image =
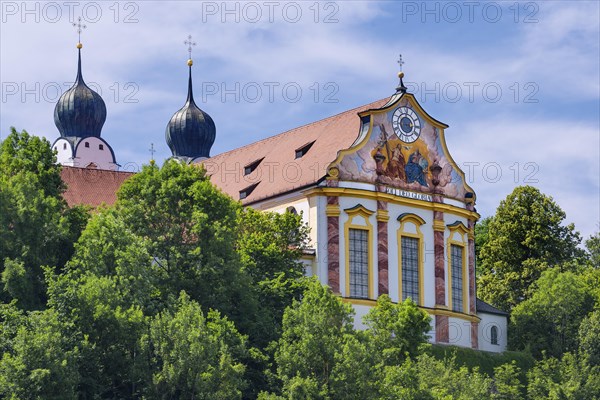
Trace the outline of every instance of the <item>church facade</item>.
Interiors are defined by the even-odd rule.
[[[355,308],[357,328],[362,327],[362,318],[382,294],[388,294],[395,303],[409,297],[432,316],[430,341],[496,352],[505,351],[507,338],[507,314],[478,299],[476,295],[474,226],[479,217],[475,208],[476,194],[466,183],[464,175],[449,153],[445,140],[447,125],[431,117],[406,90],[400,72],[400,83],[391,97],[348,111],[212,157],[209,152],[216,136],[215,122],[194,103],[192,81],[192,63],[189,59],[188,97],[183,107],[173,115],[166,128],[166,141],[174,157],[182,162],[201,163],[214,184],[243,205],[266,211],[299,213],[310,228],[310,242],[303,258],[307,276],[315,276]],[[99,135],[106,113],[103,102],[82,88],[81,63],[79,58],[78,82],[60,98],[56,109],[76,110],[70,113],[55,112],[55,122],[62,136],[53,145],[64,168],[63,177],[68,187],[65,196],[70,204],[83,203],[95,206],[101,202],[114,203],[114,193],[129,173],[119,172],[113,151]],[[99,148],[86,153],[86,143]],[[74,164],[77,157],[84,162]],[[70,123],[71,131],[63,128]]]

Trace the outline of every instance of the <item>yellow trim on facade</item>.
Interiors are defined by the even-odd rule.
[[[339,205],[335,204],[329,204],[327,205],[326,206],[326,211],[325,209],[326,216],[330,217],[335,217],[340,215],[340,210]]]
[[[402,237],[408,237],[418,239],[418,276],[419,282],[418,305],[424,305],[424,236],[420,228],[425,222],[422,218],[415,214],[402,214],[398,219],[400,223],[400,227],[397,231],[398,261],[397,263],[398,269],[398,297],[399,301],[403,301],[402,270]],[[415,227],[417,233],[410,233],[405,231],[405,223],[412,223]]]
[[[410,206],[428,210],[445,212],[476,221],[481,217],[477,212],[472,211],[449,204],[438,203],[406,198],[393,195],[388,193],[349,188],[316,187],[308,190],[304,193],[307,197],[319,195],[328,196],[341,196],[354,197],[378,201],[379,200],[394,204],[405,206]]]
[[[437,308],[430,308],[420,307],[426,310],[429,314],[434,315],[440,315],[466,320],[473,322],[478,322],[482,319],[476,315],[472,314],[458,312],[440,308],[436,307]]]
[[[389,214],[387,210],[379,210],[378,209],[376,219],[377,217],[377,221],[381,222],[385,222],[389,221]]]
[[[446,242],[448,281],[448,301],[449,309],[455,311],[453,307],[452,286],[452,269],[451,246],[455,245],[460,247],[462,251],[462,264],[461,268],[462,274],[462,290],[463,296],[462,312],[468,314],[469,307],[468,296],[468,282],[469,284],[467,265],[467,254],[466,250],[468,245],[468,240],[465,238],[469,231],[462,222],[458,222],[448,225],[449,235]],[[456,233],[460,236],[460,241],[454,239]]]
[[[372,133],[374,121],[371,117],[369,121],[369,126],[366,133],[360,142],[355,144],[349,148],[340,150],[337,152],[336,159],[327,166],[326,170],[328,175],[331,175],[330,171],[337,169],[336,165],[342,160],[345,155],[355,153],[367,144]],[[363,125],[361,124],[359,132],[359,136],[362,131]],[[336,175],[339,174],[339,169]]]
[[[352,298],[342,297],[341,300],[345,303],[347,303],[355,305],[362,305],[374,307],[377,305],[377,300],[367,299],[362,299]]]
[[[373,282],[373,278],[375,273],[373,260],[374,252],[373,253],[374,230],[369,218],[374,212],[359,204],[358,206],[343,210],[348,216],[348,218],[344,225],[345,260],[345,293],[346,297],[350,297],[350,233],[349,234],[350,229],[354,229],[367,231],[368,251],[368,289],[367,296],[369,299],[373,299],[373,291],[374,287]],[[365,222],[365,225],[359,225],[353,222],[357,216],[363,218]]]
[[[468,314],[452,311],[438,307],[432,308],[417,306],[431,315],[441,315],[459,319],[466,320],[472,322],[478,322],[482,319],[474,314]],[[376,300],[359,299],[346,298],[342,298],[342,302],[354,305],[360,305],[374,307],[378,304]]]
[[[444,221],[440,220],[434,220],[433,223],[433,229],[434,231],[438,231],[445,232],[446,228]]]

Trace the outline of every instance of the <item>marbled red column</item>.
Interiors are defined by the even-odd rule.
[[[471,322],[471,347],[474,349],[478,349],[478,322]]]
[[[328,284],[333,292],[338,294],[341,293],[340,285],[339,258],[339,214],[334,216],[330,215],[327,216],[328,263]],[[327,206],[338,206],[339,202],[338,197],[327,196]]]
[[[436,315],[435,318],[436,342],[449,343],[449,332],[448,328],[449,324],[449,320],[448,316]]]
[[[389,294],[388,258],[388,226],[387,203],[383,201],[378,201],[377,230],[378,228],[378,295]]]
[[[471,219],[468,222],[469,233],[468,246],[469,255],[468,262],[469,286],[470,312],[472,314],[476,314],[476,297],[475,274],[475,246],[473,233],[474,231],[474,223]]]
[[[439,229],[434,226],[434,259],[435,281],[435,297],[436,305],[446,305],[445,291],[445,274],[444,231]],[[443,212],[438,211],[434,211],[434,224],[439,220],[443,224]]]

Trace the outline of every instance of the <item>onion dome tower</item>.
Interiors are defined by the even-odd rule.
[[[193,62],[191,56],[191,50],[195,43],[191,41],[191,34],[184,43],[188,46],[189,58],[187,62],[189,69],[188,90],[188,94],[186,102],[183,107],[174,114],[168,123],[166,129],[165,136],[167,144],[171,150],[173,158],[179,159],[185,162],[192,162],[210,157],[210,150],[215,140],[216,134],[216,128],[213,119],[196,105],[193,95],[192,74],[192,68]]]
[[[54,121],[61,137],[56,140],[52,147],[57,153],[58,163],[69,166],[105,169],[117,169],[118,165],[115,159],[114,152],[108,143],[100,137],[102,128],[105,122],[107,113],[105,104],[100,95],[87,86],[82,76],[81,59],[81,51],[82,45],[80,40],[77,45],[78,53],[78,66],[76,80],[72,87],[61,95],[55,107],[54,114]],[[78,28],[78,34],[86,26],[81,24],[81,17],[79,23],[73,25]]]

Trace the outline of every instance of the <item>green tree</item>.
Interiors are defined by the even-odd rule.
[[[239,399],[242,395],[244,367],[239,361],[241,355],[246,351],[245,346],[246,338],[238,333],[233,323],[220,315],[217,311],[210,311],[206,318],[199,305],[182,292],[175,312],[164,311],[151,320],[149,332],[141,338],[144,352],[149,361],[152,374],[150,386],[145,393],[152,399],[193,398],[222,400]]]
[[[582,355],[586,360],[587,363],[592,366],[596,366],[600,367],[600,310],[598,309],[588,315],[581,323],[579,327],[579,348]]]
[[[476,223],[475,228],[475,244],[476,260],[477,266],[481,265],[481,250],[487,242],[489,238],[489,224],[492,218],[493,217],[485,217]],[[477,270],[478,274],[480,272],[479,267]]]
[[[494,392],[493,399],[512,400],[523,399],[523,392],[524,388],[519,379],[520,370],[515,361],[511,363],[504,364],[494,368],[494,376],[493,378]]]
[[[418,359],[417,365],[419,385],[422,390],[427,389],[432,394],[434,399],[449,399],[474,400],[490,398],[492,379],[480,373],[476,367],[471,371],[466,367],[457,367],[454,357],[443,360],[438,360],[431,356],[423,353]]]
[[[501,202],[494,217],[490,220],[488,228],[488,238],[481,248],[480,255],[481,262],[479,266],[478,293],[483,299],[506,311],[510,311],[514,307],[532,295],[531,286],[540,276],[543,271],[549,268],[563,266],[566,262],[583,255],[577,246],[582,240],[572,224],[564,226],[565,213],[552,199],[531,186],[518,187]]]
[[[377,381],[375,385],[378,392],[378,399],[385,400],[430,400],[435,398],[430,390],[428,385],[422,385],[420,377],[419,362],[416,362],[409,358],[401,365],[385,366],[379,372]]]
[[[25,318],[13,308],[12,312],[6,314],[6,308],[2,316],[2,322],[3,328],[12,324],[10,339],[5,331],[1,333],[5,346],[0,363],[0,397],[13,400],[22,399],[77,399],[77,385],[79,381],[78,366],[80,359],[79,349],[74,344],[70,338],[63,335],[64,327],[54,310],[37,311],[32,312]],[[16,321],[11,319],[17,317]]]
[[[112,209],[99,209],[90,220],[77,245],[75,253],[61,274],[47,273],[49,307],[56,311],[61,321],[69,328],[62,333],[81,344],[81,357],[86,361],[79,364],[79,394],[81,398],[93,398],[100,396],[111,398],[133,398],[146,384],[143,374],[138,372],[144,365],[144,360],[140,355],[139,338],[147,330],[149,317],[166,307],[163,303],[156,283],[158,270],[152,263],[152,258],[149,254],[147,241],[133,234]]]
[[[595,234],[590,236],[585,242],[586,249],[591,265],[595,268],[600,268],[600,232],[596,232]]]
[[[528,386],[527,391],[529,399],[533,400],[552,399],[564,399],[583,400],[596,399],[600,398],[600,367],[596,366],[591,366],[581,357],[573,353],[566,353],[561,359],[553,358],[546,358],[536,363],[535,367],[528,373]]]
[[[238,236],[237,225],[237,212],[240,205],[212,185],[201,167],[169,160],[160,168],[155,165],[144,166],[141,172],[128,179],[119,189],[116,210],[132,233],[147,240],[149,252],[152,256],[154,264],[164,272],[159,284],[161,294],[166,298],[183,290],[193,299],[206,308],[218,309],[245,328],[249,327],[256,308],[256,301],[250,288],[250,280],[241,270],[240,258],[235,247]]]
[[[294,300],[293,305],[286,309],[283,318],[283,333],[277,344],[275,359],[277,366],[277,377],[282,381],[283,393],[286,398],[299,398],[328,399],[337,393],[345,393],[356,398],[369,398],[370,394],[365,385],[368,381],[362,379],[368,372],[369,363],[358,363],[366,354],[362,344],[357,339],[353,326],[353,311],[350,305],[343,303],[341,299],[333,294],[329,288],[322,286],[318,281],[310,281],[301,301]],[[350,374],[354,380],[342,378],[343,374]],[[354,371],[349,371],[353,368],[358,368]]]
[[[378,298],[376,306],[363,318],[369,328],[368,333],[378,355],[381,357],[381,363],[388,366],[393,365],[401,365],[407,357],[415,358],[421,351],[423,346],[427,341],[431,318],[426,312],[418,308],[412,299],[408,298],[403,303],[393,304],[388,295],[383,295]]]
[[[304,266],[300,259],[308,241],[308,228],[302,225],[301,216],[287,212],[282,214],[258,211],[251,208],[247,208],[238,210],[239,234],[236,245],[243,269],[251,278],[253,288],[257,294],[260,309],[258,322],[254,327],[259,330],[255,335],[261,341],[256,344],[263,347],[273,340],[277,339],[281,332],[281,321],[285,308],[291,304],[293,299],[298,299],[305,288],[303,279],[304,273]]]
[[[77,239],[87,219],[87,212],[82,208],[68,209],[62,195],[64,188],[60,175],[60,168],[48,141],[11,128],[11,134],[0,144],[0,270],[3,284],[0,290],[0,299],[7,301],[17,298],[19,307],[26,309],[40,309],[44,307],[46,298],[42,266],[56,266],[61,268],[73,253],[73,244]]]
[[[535,284],[536,289],[531,298],[521,303],[514,308],[511,317],[509,336],[509,343],[512,348],[518,350],[530,350],[535,357],[540,357],[544,350],[550,355],[560,357],[563,353],[576,350],[578,346],[578,331],[582,320],[594,309],[594,299],[588,286],[582,276],[569,271],[561,272],[557,269],[551,269],[543,272],[540,278]]]
[[[239,232],[236,248],[241,260],[242,269],[251,279],[251,287],[258,301],[255,315],[247,332],[250,345],[260,349],[251,353],[253,357],[247,361],[247,374],[252,383],[246,391],[245,397],[255,399],[259,392],[276,390],[269,377],[276,372],[273,367],[273,347],[268,345],[273,341],[278,340],[281,334],[282,319],[285,308],[291,304],[293,299],[298,299],[305,288],[304,279],[304,267],[300,259],[308,241],[308,228],[302,225],[301,216],[287,212],[283,214],[257,211],[249,207],[238,210],[238,228]],[[265,373],[266,368],[269,372]]]

